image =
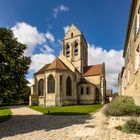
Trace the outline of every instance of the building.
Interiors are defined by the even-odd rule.
[[[33,82],[30,99],[30,105],[56,106],[72,105],[79,104],[85,104],[104,103],[105,99],[106,84],[105,75],[105,63],[96,65],[88,66],[88,46],[86,41],[83,35],[79,30],[79,29],[72,24],[66,34],[63,40],[62,51],[58,58],[57,58],[51,63],[44,66],[38,71],[34,74],[33,78]]]
[[[140,50],[139,52],[140,48],[140,0],[132,0],[131,8],[129,18],[128,24],[126,37],[124,49],[123,53],[124,61],[125,59],[124,67],[123,67],[118,79],[119,83],[119,95],[125,95],[134,97],[135,103],[138,105],[140,105]]]
[[[107,89],[106,92],[106,103],[110,103],[114,98],[118,96],[118,93],[113,93],[113,90],[111,89]]]

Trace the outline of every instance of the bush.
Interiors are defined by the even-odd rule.
[[[110,104],[108,104],[104,110],[105,115],[116,116],[139,116],[140,114],[140,107],[136,106],[134,102],[134,99],[132,97],[124,96],[120,96],[116,97]]]
[[[130,119],[132,120],[128,120],[124,126],[122,127],[122,131],[128,133],[133,133],[140,134],[140,122],[136,121],[138,120]]]

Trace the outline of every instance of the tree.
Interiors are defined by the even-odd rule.
[[[28,82],[26,79],[26,75],[31,61],[29,57],[24,56],[24,51],[27,47],[23,44],[17,41],[17,40],[14,36],[12,31],[9,29],[4,28],[0,28],[0,101],[5,104],[9,104],[8,105],[12,102],[15,102],[19,100],[24,91],[27,87]]]

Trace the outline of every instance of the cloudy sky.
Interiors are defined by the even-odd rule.
[[[32,61],[27,77],[28,80],[31,81],[33,73],[42,67],[44,64],[52,62],[59,54],[62,48],[61,43],[65,33],[69,27],[72,23],[76,25],[83,33],[88,43],[89,47],[89,53],[88,57],[89,61],[89,65],[105,62],[106,66],[106,71],[107,87],[112,88],[117,92],[117,76],[120,71],[123,64],[122,52],[124,45],[130,6],[130,0],[1,0],[0,7],[0,27],[6,27],[12,29],[16,38],[21,42],[27,45],[29,48],[25,51],[25,55],[30,56]]]

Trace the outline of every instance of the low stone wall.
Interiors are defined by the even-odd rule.
[[[108,123],[109,121],[109,127],[113,128],[119,126],[123,126],[128,120],[132,119],[140,121],[140,117],[124,116],[125,117],[115,117],[111,116],[113,117],[109,117]]]

